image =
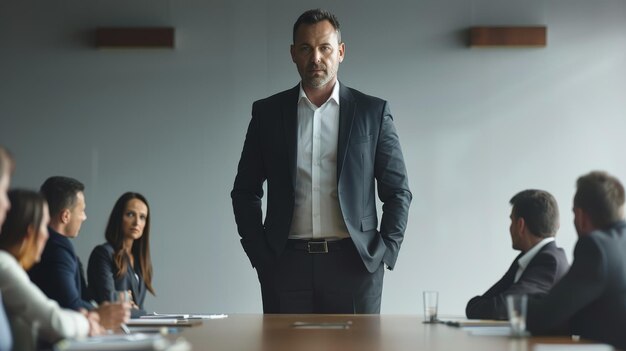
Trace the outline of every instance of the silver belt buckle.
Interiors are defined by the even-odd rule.
[[[328,253],[328,246],[327,241],[323,241],[317,242],[309,241],[307,244],[308,253],[317,254],[324,253]]]

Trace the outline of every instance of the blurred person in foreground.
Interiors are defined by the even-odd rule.
[[[57,302],[48,298],[36,285],[31,282],[26,272],[39,260],[48,237],[47,225],[49,220],[48,207],[43,197],[36,192],[23,190],[11,190],[8,195],[12,205],[0,230],[0,287],[12,330],[15,350],[36,350],[38,339],[52,343],[64,338],[74,338],[100,334],[102,330],[99,324],[99,317],[96,312],[83,310],[79,312],[61,308]]]

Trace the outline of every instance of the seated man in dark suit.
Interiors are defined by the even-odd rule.
[[[51,177],[46,180],[40,189],[42,194],[47,200],[50,214],[49,231],[49,238],[42,254],[40,262],[29,271],[30,278],[48,297],[58,302],[61,307],[76,310],[93,310],[94,306],[90,302],[82,265],[69,238],[74,238],[78,236],[82,222],[86,219],[85,208],[84,185],[75,179],[64,177]],[[101,325],[108,329],[116,329],[130,317],[130,304],[104,304],[94,309],[99,313]]]
[[[529,299],[527,322],[528,330],[533,334],[573,334],[581,337],[611,344],[626,351],[626,224],[623,213],[625,200],[624,188],[618,179],[604,172],[592,172],[579,178],[573,206],[575,227],[579,238],[574,251],[574,259],[570,270],[553,288],[548,295]]]
[[[556,246],[554,238],[559,227],[559,214],[557,202],[551,194],[540,190],[525,190],[515,195],[509,202],[512,206],[510,232],[513,249],[521,251],[503,277],[484,294],[473,298],[468,303],[466,309],[466,317],[472,319],[507,319],[507,313],[505,296],[511,294],[528,294],[547,293],[552,287],[565,274],[569,267],[564,251]]]

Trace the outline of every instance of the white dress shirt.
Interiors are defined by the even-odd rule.
[[[342,215],[339,204],[337,186],[337,149],[339,130],[339,81],[334,86],[331,96],[325,103],[318,107],[309,100],[301,86],[299,95],[297,115],[298,120],[297,137],[298,141],[296,182],[295,189],[295,207],[289,237],[291,239],[337,239],[348,238],[349,234]]]
[[[0,250],[0,287],[6,312],[11,325],[13,335],[14,349],[22,351],[35,350],[37,337],[49,342],[54,342],[64,338],[74,338],[87,336],[89,331],[89,323],[83,315],[74,311],[61,308],[56,301],[48,298],[35,284],[31,282],[27,274],[12,255],[6,251]]]
[[[545,238],[539,242],[529,250],[521,257],[518,260],[518,269],[514,280],[515,284],[520,278],[526,268],[530,262],[536,255],[540,251],[542,247],[549,243],[554,241],[556,239],[553,237]]]

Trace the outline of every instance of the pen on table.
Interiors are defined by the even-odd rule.
[[[121,323],[120,325],[120,329],[126,334],[131,334],[131,332],[125,323]]]
[[[124,334],[131,334],[131,332],[127,325],[125,323],[121,323],[120,326],[120,328]],[[90,304],[95,308],[97,308],[99,307],[97,303],[93,300],[90,300]]]

